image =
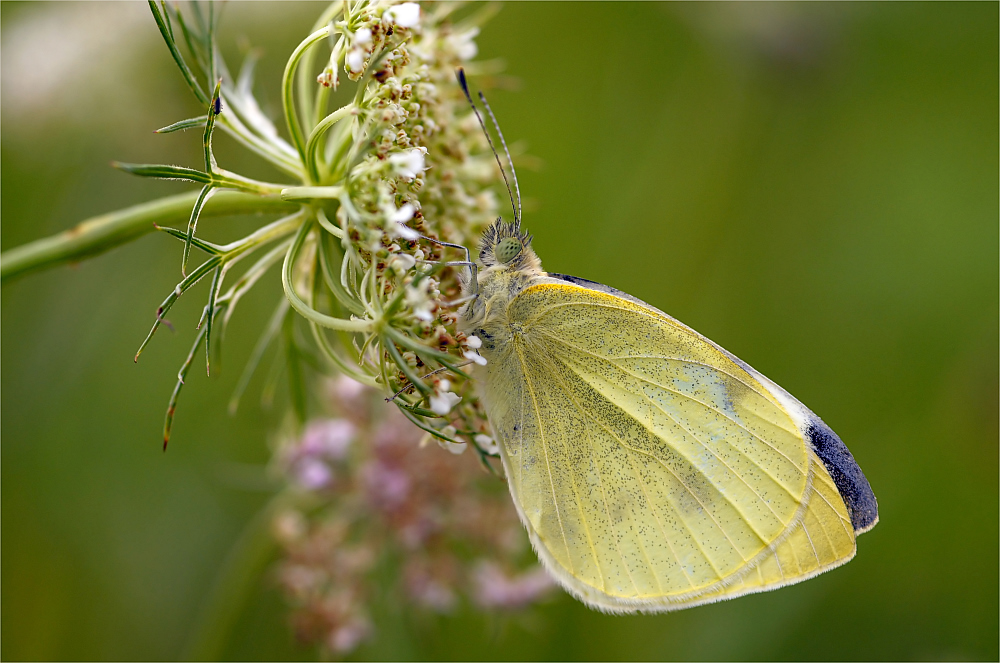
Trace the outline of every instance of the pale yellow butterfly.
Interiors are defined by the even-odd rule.
[[[462,313],[462,329],[481,338],[483,397],[514,503],[541,562],[565,589],[590,606],[609,612],[670,611],[797,583],[846,562],[856,554],[856,535],[872,528],[878,520],[876,500],[866,478],[842,441],[821,419],[775,383],[705,337],[644,302],[600,283],[544,271],[520,225],[519,204],[512,224],[498,220],[483,235],[477,271],[467,288],[471,300]]]

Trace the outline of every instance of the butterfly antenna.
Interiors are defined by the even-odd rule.
[[[482,117],[470,94],[465,77],[464,69],[458,68],[456,72],[458,81],[468,101],[474,112],[485,135],[499,167],[507,189],[515,219],[515,227],[520,227],[520,197],[518,191],[518,201],[516,205],[514,195],[511,189],[506,173],[488,130]],[[480,97],[485,104],[485,98],[480,92]],[[509,153],[507,153],[508,161],[510,161]],[[503,141],[502,133],[500,135],[501,141]],[[506,145],[504,144],[504,150],[507,151]],[[516,188],[516,174],[514,178]],[[493,118],[494,125],[496,126],[496,122]],[[492,119],[492,112],[490,113]],[[511,167],[513,171],[512,162]]]
[[[510,168],[514,185],[514,189],[517,199],[516,222],[519,228],[521,216],[521,200],[516,172],[507,146],[503,135],[498,123],[486,98],[482,91],[479,91],[478,96],[485,107],[490,117],[495,130],[498,135],[503,148]]]

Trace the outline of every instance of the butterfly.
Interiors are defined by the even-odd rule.
[[[610,612],[662,612],[694,606],[797,583],[849,561],[856,553],[856,537],[878,523],[877,502],[868,481],[842,440],[815,414],[778,385],[707,338],[650,305],[614,288],[576,277],[545,272],[520,224],[519,203],[512,224],[498,219],[482,236],[477,267],[466,286],[470,300],[461,312],[461,328],[482,340],[481,391],[514,504],[541,563],[567,591],[591,607]],[[468,97],[463,74],[458,77]]]

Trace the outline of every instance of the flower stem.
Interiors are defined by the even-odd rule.
[[[295,71],[306,50],[319,41],[328,36],[329,32],[329,25],[316,31],[303,40],[293,52],[288,61],[284,72],[282,84],[282,97],[285,115],[292,141],[304,163],[305,161],[305,144],[306,140],[294,100],[293,84]]]
[[[191,192],[144,203],[85,220],[67,231],[20,246],[0,254],[0,282],[4,283],[30,272],[50,268],[61,264],[83,260],[135,239],[154,229],[154,224],[161,225],[186,223],[199,192]],[[246,213],[292,212],[298,207],[275,196],[262,196],[233,191],[220,191],[206,204],[202,216],[217,216]]]

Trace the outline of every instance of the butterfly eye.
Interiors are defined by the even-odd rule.
[[[522,244],[516,237],[506,237],[495,245],[494,253],[497,261],[503,264],[511,263],[521,252],[523,248]]]

